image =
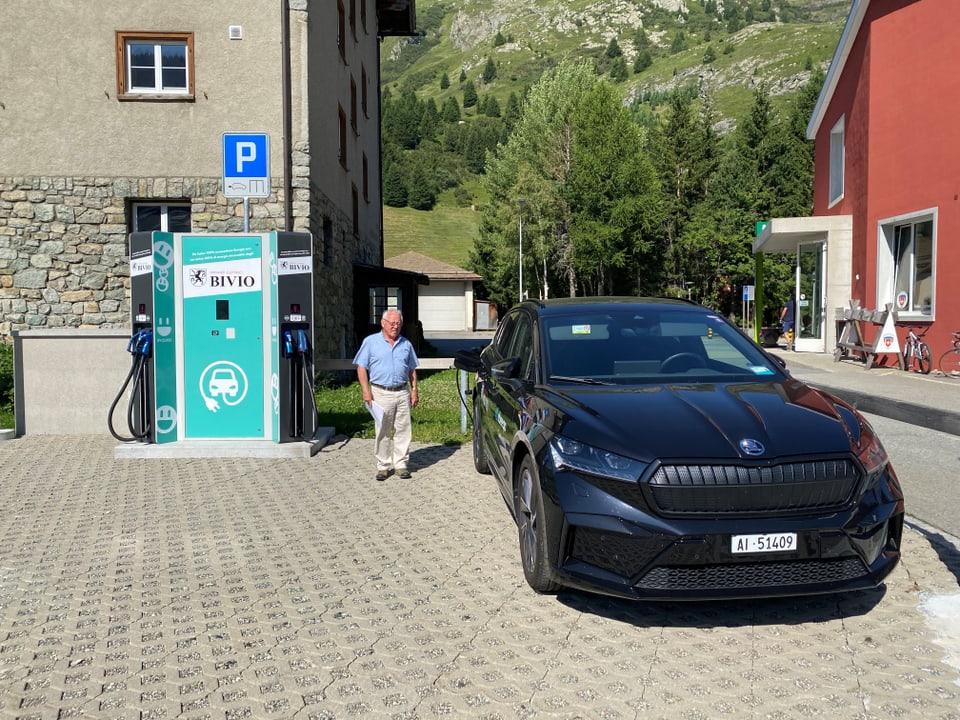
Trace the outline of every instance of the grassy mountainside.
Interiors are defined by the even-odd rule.
[[[511,92],[521,95],[545,70],[564,58],[593,58],[599,74],[618,88],[627,104],[644,103],[656,112],[670,90],[697,82],[712,99],[721,132],[729,131],[750,105],[754,88],[765,82],[775,106],[781,106],[808,78],[812,68],[828,66],[851,4],[847,0],[518,0],[417,0],[418,38],[389,38],[382,47],[381,86],[396,94],[413,90],[421,100],[433,99],[439,107],[451,95],[462,103],[465,82],[473,82],[480,95],[491,94],[503,108]],[[465,266],[476,232],[478,212],[455,205],[452,194],[443,194],[434,211],[384,208],[385,256],[390,257],[412,249],[456,265]],[[610,76],[617,57],[621,57],[627,76]],[[491,61],[496,70],[494,79],[484,82],[484,73]],[[465,122],[470,122],[472,111],[464,111]],[[613,45],[620,55],[610,56]]]

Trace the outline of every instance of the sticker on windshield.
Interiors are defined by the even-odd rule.
[[[749,368],[755,375],[771,375],[775,372],[770,368],[763,366],[752,366]]]
[[[591,325],[587,324],[580,325],[573,325],[570,332],[574,335],[587,335],[591,334]]]

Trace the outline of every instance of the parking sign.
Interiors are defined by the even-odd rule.
[[[267,133],[223,133],[223,192],[225,197],[248,197],[265,198],[271,195],[271,181],[269,169],[269,137]]]

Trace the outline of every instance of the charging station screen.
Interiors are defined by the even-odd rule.
[[[262,241],[260,236],[198,236],[182,235],[183,317],[184,338],[183,357],[185,418],[183,435],[188,438],[264,438],[264,389],[263,294],[261,265]]]

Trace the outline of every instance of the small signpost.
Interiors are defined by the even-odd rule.
[[[271,193],[269,146],[269,135],[265,133],[237,133],[225,132],[223,136],[223,195],[228,198],[242,198],[244,203],[244,231],[249,233],[249,201],[250,197],[267,198]]]

